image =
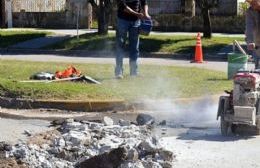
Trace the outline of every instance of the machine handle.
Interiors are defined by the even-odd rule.
[[[241,46],[237,40],[234,40],[233,45],[233,52],[235,52],[235,46],[237,46],[240,51],[241,52],[245,55],[248,55],[245,51]]]

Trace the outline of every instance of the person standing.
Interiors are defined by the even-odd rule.
[[[127,36],[128,34],[129,52],[129,58],[130,76],[136,76],[138,73],[138,69],[137,60],[139,56],[139,28],[141,21],[142,20],[146,19],[150,19],[150,17],[148,13],[148,7],[147,0],[117,0],[118,9],[117,12],[117,18],[116,41],[116,59],[115,76],[118,80],[123,78],[123,62],[125,45],[126,45]]]
[[[250,52],[251,50],[255,59],[255,69],[260,69],[260,0],[247,0],[247,1],[250,5],[246,12],[246,31],[245,31],[247,47]]]

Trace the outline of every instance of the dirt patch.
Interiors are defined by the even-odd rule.
[[[20,163],[18,164],[16,160],[13,158],[5,158],[5,150],[6,150],[8,145],[4,142],[0,142],[0,168],[27,168],[29,167],[25,164]]]
[[[28,166],[24,164],[18,164],[15,159],[0,159],[0,168],[28,168]]]
[[[61,136],[61,134],[58,130],[54,129],[54,130],[47,131],[42,133],[35,134],[35,135],[29,138],[27,143],[30,144],[34,144],[40,146],[43,144],[51,144],[57,136]]]

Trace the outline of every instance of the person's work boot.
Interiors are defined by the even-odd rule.
[[[123,79],[123,75],[116,75],[115,78],[118,79]]]
[[[138,70],[137,62],[135,61],[131,61],[129,62],[130,72],[130,76],[137,76],[138,74],[137,68]]]
[[[118,79],[123,79],[123,69],[119,67],[116,67],[115,70],[115,78]]]

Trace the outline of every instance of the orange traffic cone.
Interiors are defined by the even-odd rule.
[[[202,46],[200,32],[199,32],[197,36],[197,39],[195,51],[195,56],[194,61],[191,62],[198,63],[203,63],[203,57]]]

